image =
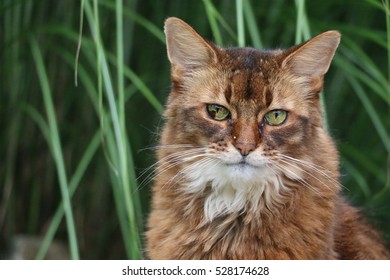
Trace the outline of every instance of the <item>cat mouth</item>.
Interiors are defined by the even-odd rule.
[[[227,166],[239,169],[252,168],[258,168],[258,166],[253,165],[249,163],[244,159],[241,160],[241,161],[234,163],[228,163],[226,164]]]

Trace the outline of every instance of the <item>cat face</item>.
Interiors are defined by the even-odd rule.
[[[204,204],[206,220],[211,220],[218,216],[233,212],[248,211],[258,211],[260,206],[269,208],[281,202],[281,192],[288,189],[283,178],[302,181],[305,177],[305,169],[294,163],[306,162],[306,167],[313,163],[313,159],[321,149],[317,148],[324,140],[318,94],[322,88],[322,80],[339,41],[339,34],[335,32],[324,33],[301,46],[284,51],[273,51],[263,52],[249,48],[222,49],[205,41],[188,25],[177,19],[168,19],[166,23],[166,32],[169,58],[172,64],[172,78],[173,86],[165,114],[168,120],[163,135],[163,147],[176,147],[170,151],[165,150],[161,154],[162,159],[170,159],[180,166],[180,170],[170,183],[180,183],[182,191],[198,195],[207,193]]]

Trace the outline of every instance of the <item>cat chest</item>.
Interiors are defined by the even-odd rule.
[[[176,237],[183,240],[182,246],[178,246],[180,250],[176,251],[178,259],[182,258],[187,259],[327,259],[332,258],[332,251],[328,245],[329,241],[325,233],[307,232],[294,226],[291,227],[284,225],[283,229],[273,230],[274,227],[267,227],[250,224],[244,225],[237,222],[234,224],[219,224],[190,231],[186,234]]]

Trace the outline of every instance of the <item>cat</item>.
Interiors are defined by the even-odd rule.
[[[390,259],[389,253],[382,243],[380,234],[371,227],[361,216],[358,210],[347,203],[340,193],[338,152],[333,141],[324,128],[319,96],[323,86],[323,80],[340,41],[340,32],[330,31],[321,34],[301,45],[284,50],[261,51],[251,48],[222,48],[204,39],[188,24],[177,18],[167,18],[165,28],[168,57],[171,64],[172,89],[168,99],[164,116],[166,120],[158,147],[155,180],[152,191],[152,204],[146,232],[146,252],[150,259]]]

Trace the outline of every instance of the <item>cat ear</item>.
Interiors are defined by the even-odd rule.
[[[217,60],[216,50],[193,29],[193,28],[183,21],[177,18],[167,18],[165,22],[165,30],[167,47],[168,57],[170,61],[174,66],[178,66],[186,69],[190,69],[205,66],[212,62],[216,62]]]
[[[297,48],[284,59],[283,66],[285,65],[291,69],[294,74],[301,76],[322,77],[328,70],[332,59],[339,44],[341,35],[338,31],[327,31],[315,37]]]

